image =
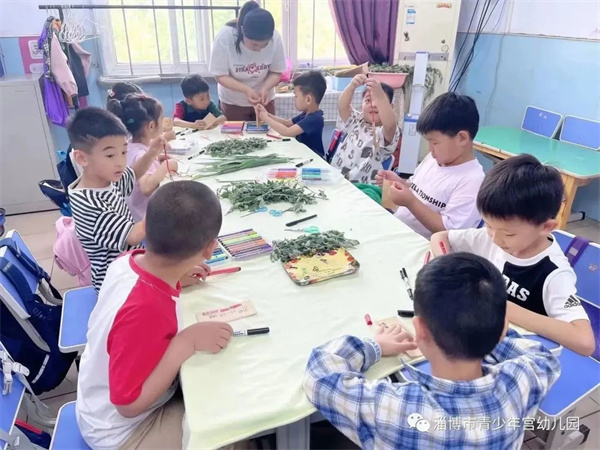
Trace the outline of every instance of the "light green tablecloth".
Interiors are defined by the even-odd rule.
[[[600,152],[571,144],[561,142],[518,129],[507,127],[496,127],[490,126],[481,128],[475,138],[475,142],[511,155],[516,155],[528,153],[534,156],[542,162],[553,166],[560,170],[581,178],[589,178],[600,177]]]
[[[184,290],[178,305],[180,328],[195,323],[195,312],[220,307],[244,300],[252,300],[258,311],[257,315],[231,323],[235,330],[267,326],[272,330],[268,335],[234,338],[228,347],[218,355],[196,354],[183,365],[181,375],[190,448],[216,448],[248,437],[260,432],[295,422],[308,416],[315,411],[303,392],[302,381],[306,364],[312,349],[330,339],[346,334],[372,337],[376,331],[365,323],[364,316],[369,313],[373,320],[395,316],[397,309],[411,309],[412,305],[398,272],[404,266],[413,282],[421,266],[428,243],[341,177],[338,182],[324,188],[329,198],[309,207],[307,213],[299,214],[287,213],[280,217],[273,217],[266,213],[258,213],[241,219],[239,211],[225,216],[222,234],[253,228],[270,241],[298,235],[284,231],[286,222],[311,214],[318,214],[317,218],[301,225],[344,231],[349,238],[358,239],[362,244],[351,252],[362,265],[357,274],[319,284],[299,287],[290,280],[279,263],[273,263],[266,257],[229,264],[242,266],[242,272],[212,278],[197,287]],[[272,143],[263,153],[277,152],[304,160],[314,156],[309,149],[294,140],[290,142]],[[369,377],[382,377],[400,369],[400,358],[386,358],[371,369]],[[218,177],[226,180],[264,178],[264,167]],[[223,138],[216,132],[190,134],[187,139],[197,139],[204,144],[200,134],[215,139]],[[220,186],[213,178],[204,181],[213,188]],[[326,167],[326,163],[316,159],[312,166]],[[224,214],[229,210],[230,204],[223,200]],[[403,319],[405,325],[413,331],[410,319]]]

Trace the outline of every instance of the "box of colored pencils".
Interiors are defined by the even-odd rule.
[[[222,125],[221,129],[221,133],[228,134],[242,134],[243,132],[245,122],[241,121],[227,121]]]
[[[229,256],[219,245],[214,251],[212,256],[211,259],[205,261],[206,264],[210,265],[222,263],[228,260]]]
[[[268,169],[267,176],[268,179],[277,180],[285,180],[294,179],[297,177],[297,173],[298,169],[293,167],[291,168],[274,168]]]
[[[336,174],[330,169],[314,168],[302,167],[299,177],[302,182],[308,184],[327,184],[336,181]]]
[[[235,259],[243,259],[261,256],[271,253],[272,249],[271,245],[263,239],[264,238],[252,229],[248,229],[242,231],[218,237],[219,242],[228,253]]]
[[[246,132],[249,133],[267,133],[269,130],[269,125],[265,123],[261,123],[260,127],[255,121],[253,122],[247,122],[246,125]]]

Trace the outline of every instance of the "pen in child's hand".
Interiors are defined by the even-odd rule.
[[[232,268],[227,268],[214,271],[213,271],[207,275],[211,276],[220,275],[224,274],[235,273],[241,271],[241,267],[230,267]]]
[[[431,254],[430,250],[429,252],[428,250],[425,256],[424,265],[428,264],[430,260]]]

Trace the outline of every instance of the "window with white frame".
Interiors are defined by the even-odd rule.
[[[137,76],[182,74],[190,72],[208,74],[208,65],[214,36],[227,22],[235,18],[235,10],[198,10],[177,8],[183,6],[226,7],[241,6],[244,0],[106,0],[109,5],[159,6],[159,9],[109,9],[95,10],[96,19],[100,27],[103,67],[105,76]],[[334,21],[328,0],[261,0],[261,5],[272,13],[276,26],[283,39],[286,53],[294,68],[339,64],[349,64],[343,46],[335,30]]]

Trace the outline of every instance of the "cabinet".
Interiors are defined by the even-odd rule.
[[[56,209],[55,205],[42,194],[38,186],[38,182],[45,179],[57,179],[55,151],[53,141],[45,111],[40,85],[40,75],[31,74],[16,76],[6,76],[0,80],[0,206],[6,210],[7,214],[13,214]]]

